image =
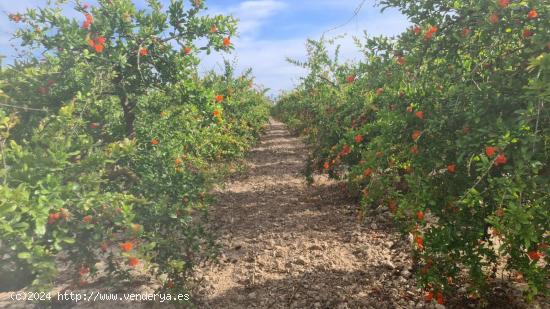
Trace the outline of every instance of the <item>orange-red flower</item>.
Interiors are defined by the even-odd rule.
[[[181,165],[182,164],[182,160],[180,158],[176,158],[175,160],[175,164],[177,165]]]
[[[455,173],[456,171],[456,164],[449,164],[447,167],[448,172],[451,173]]]
[[[363,136],[361,135],[356,135],[354,138],[355,143],[357,143],[357,144],[362,142],[363,138]]]
[[[436,32],[438,31],[438,27],[434,26],[430,26],[425,34],[425,39],[431,39]]]
[[[90,215],[87,215],[83,217],[83,222],[89,224],[87,223],[91,223],[93,219],[94,218]]]
[[[227,47],[231,45],[231,41],[229,37],[225,37],[223,40],[223,44],[226,48]]]
[[[93,17],[90,13],[86,13],[85,16],[86,19],[85,20],[83,23],[82,28],[87,29],[89,29],[91,25],[93,22]]]
[[[496,149],[496,148],[491,146],[487,146],[485,149],[485,152],[488,157],[493,157],[495,155]]]
[[[213,116],[218,117],[222,116],[221,115],[221,113],[217,108],[215,111],[214,109]]]
[[[146,56],[148,55],[148,51],[147,49],[142,47],[141,49],[140,47],[139,54],[141,56]]]
[[[411,135],[411,136],[413,140],[414,141],[415,141],[421,136],[422,132],[418,130],[415,130]]]
[[[184,48],[184,52],[187,56],[188,55],[192,52],[192,48],[190,47],[186,47]]]
[[[509,4],[510,1],[508,0],[499,0],[498,2],[500,7],[502,8],[506,8]]]
[[[394,213],[397,211],[397,202],[394,200],[392,199],[388,201],[388,206],[393,214]]]
[[[402,56],[397,56],[396,62],[400,65],[404,65],[406,62],[404,57]]]
[[[103,52],[104,48],[104,45],[98,44],[99,45],[95,45],[95,49],[96,53],[100,53]]]
[[[424,212],[420,210],[421,211],[418,211],[416,215],[417,215],[418,220],[422,221],[424,218]]]
[[[156,139],[152,139],[151,142],[152,145],[158,145],[159,143],[160,142]]]
[[[431,302],[433,299],[433,292],[431,291],[428,292],[427,291],[424,297],[425,302]]]
[[[353,83],[355,80],[356,76],[354,75],[349,75],[348,77],[347,75],[346,81],[349,83]]]
[[[499,154],[495,160],[496,165],[503,165],[507,163],[507,159],[505,155],[503,154]]]
[[[345,144],[342,149],[340,153],[341,156],[345,156],[351,153],[351,149],[349,145]]]
[[[410,149],[410,151],[411,153],[416,155],[416,153],[417,155],[419,151],[417,146],[412,146]]]
[[[496,25],[499,21],[499,16],[495,13],[494,13],[490,15],[489,20],[491,24]]]
[[[21,15],[18,13],[16,14],[9,14],[8,16],[10,20],[17,23],[21,21],[22,19]]]
[[[127,252],[131,251],[133,248],[133,243],[129,242],[125,242],[120,244],[120,247],[122,251]]]
[[[139,263],[139,259],[134,257],[130,257],[127,262],[129,266],[134,267],[138,265]]]
[[[61,214],[59,212],[57,213],[53,213],[49,214],[48,219],[48,224],[53,224],[58,220],[61,218]]]
[[[463,28],[462,32],[462,36],[465,37],[469,36],[471,32],[472,31],[468,28],[466,27],[464,28]]]
[[[535,250],[531,250],[533,251],[529,251],[528,254],[529,258],[534,261],[538,261],[540,259],[541,255],[541,253]]]
[[[324,162],[323,167],[325,170],[329,169],[330,166],[328,162]]]
[[[97,129],[100,125],[99,123],[95,122],[93,123],[92,123],[88,126],[92,129]]]
[[[415,239],[418,249],[422,251],[424,247],[423,246],[423,238],[420,236],[416,236]]]
[[[438,304],[442,305],[444,304],[444,300],[443,295],[441,292],[438,292],[437,295],[436,300]]]
[[[89,273],[90,270],[89,269],[87,266],[81,266],[79,269],[79,273],[82,277],[83,276]]]
[[[526,28],[524,29],[522,34],[524,38],[526,38],[530,37],[534,34],[530,29]]]
[[[531,9],[528,13],[528,19],[536,19],[538,17],[538,13],[535,9]]]
[[[364,175],[365,177],[369,177],[373,172],[373,169],[372,168],[368,168],[364,170]]]
[[[221,103],[224,99],[225,98],[221,95],[216,95],[215,100],[217,103]]]
[[[424,112],[420,111],[417,111],[415,114],[416,117],[422,120],[424,119]]]

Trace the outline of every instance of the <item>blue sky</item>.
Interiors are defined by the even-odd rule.
[[[347,21],[362,0],[247,0],[205,0],[212,14],[231,14],[240,20],[238,37],[232,40],[236,48],[233,54],[205,56],[200,70],[218,69],[223,58],[237,61],[237,67],[242,70],[252,66],[257,83],[272,89],[271,94],[276,94],[280,91],[289,89],[298,82],[299,78],[304,72],[299,68],[287,63],[284,58],[305,59],[305,42],[307,38],[319,38],[323,32]],[[364,29],[371,35],[395,35],[405,30],[409,23],[397,10],[390,10],[380,13],[380,8],[375,6],[375,0],[367,0],[359,14],[347,25],[329,33],[330,37],[346,33],[346,37],[339,41],[342,46],[341,55],[342,60],[354,61],[360,56],[352,40],[353,35],[362,37]],[[43,6],[47,0],[0,0],[0,54],[8,57],[3,63],[11,63],[14,55],[9,39],[17,25],[8,20],[7,14],[22,11],[30,7]],[[144,0],[133,0],[138,7],[144,7]],[[67,9],[67,14],[79,18],[79,15]],[[160,0],[167,4],[171,0]],[[88,3],[94,4],[95,0],[89,0]]]

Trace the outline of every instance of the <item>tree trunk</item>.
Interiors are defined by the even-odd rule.
[[[119,96],[121,106],[123,110],[124,114],[124,119],[126,127],[126,135],[131,138],[135,137],[135,127],[134,129],[135,114],[134,112],[135,104],[129,100],[128,96],[123,90]]]

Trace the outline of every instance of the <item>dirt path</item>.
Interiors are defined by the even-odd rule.
[[[283,124],[272,120],[267,132],[258,145],[251,152],[247,161],[249,167],[248,174],[227,183],[225,188],[215,193],[218,203],[211,208],[211,227],[218,236],[222,252],[220,263],[207,265],[198,270],[197,276],[202,282],[200,307],[213,308],[408,308],[421,306],[417,289],[411,276],[407,245],[391,227],[389,214],[382,208],[365,223],[359,224],[356,219],[356,204],[347,200],[336,183],[317,177],[315,185],[308,187],[302,173],[307,155],[307,149],[299,138],[291,136]]]

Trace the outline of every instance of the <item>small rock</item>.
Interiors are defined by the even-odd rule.
[[[371,229],[376,230],[378,228],[376,223],[372,223],[371,225]]]
[[[305,259],[304,258],[300,256],[301,257],[299,257],[295,260],[295,264],[301,265],[305,265],[306,263]]]
[[[248,294],[248,298],[251,299],[255,299],[257,295],[256,294],[255,292],[252,292]]]
[[[411,272],[405,269],[403,270],[402,270],[400,274],[405,278],[410,278],[411,274]]]
[[[314,307],[316,308],[320,308],[321,307],[321,303],[320,302],[316,302],[315,304],[314,302]]]
[[[445,309],[446,307],[445,306],[440,304],[436,304],[435,307],[435,309]]]
[[[321,246],[317,245],[313,245],[308,248],[308,249],[313,251],[314,250],[322,250],[323,248]]]

